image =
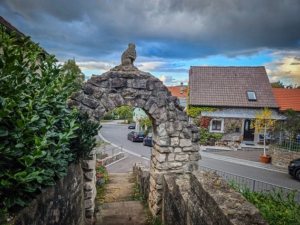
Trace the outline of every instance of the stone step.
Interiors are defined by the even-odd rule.
[[[105,185],[104,196],[103,202],[112,202],[129,201],[133,200],[133,196],[135,184],[135,180],[133,174],[131,173],[110,173],[109,176],[109,183]]]
[[[129,201],[127,202],[120,202],[106,203],[102,204],[99,208],[99,212],[97,214],[97,223],[95,224],[104,224],[108,225],[113,224],[115,225],[120,224],[143,225],[150,225],[151,223],[151,218],[148,218],[148,217],[144,204],[144,202],[138,201]]]
[[[148,217],[145,205],[145,202],[139,201],[132,201],[134,192],[135,184],[135,179],[132,173],[109,173],[109,183],[105,185],[105,188],[103,196],[102,203],[98,205],[98,211],[96,215],[96,225],[148,225],[152,224],[151,220],[152,219]]]

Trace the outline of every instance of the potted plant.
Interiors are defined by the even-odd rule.
[[[259,133],[263,132],[263,146],[264,146],[263,150],[263,154],[260,155],[261,162],[264,163],[269,163],[271,156],[266,154],[266,141],[267,131],[271,131],[275,127],[276,119],[272,118],[272,112],[270,109],[266,108],[263,109],[255,114],[255,119],[253,123],[252,122],[252,127],[255,128],[255,133]]]

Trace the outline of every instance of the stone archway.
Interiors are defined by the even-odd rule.
[[[123,56],[127,50],[122,54],[122,64],[113,68],[99,76],[92,76],[83,86],[82,90],[73,94],[68,104],[71,108],[75,107],[80,110],[88,113],[91,119],[99,120],[109,111],[121,106],[135,106],[143,109],[151,119],[153,128],[153,144],[150,165],[150,190],[148,202],[153,215],[157,215],[160,213],[162,201],[162,188],[163,174],[171,172],[178,173],[190,173],[194,170],[198,169],[198,161],[200,158],[198,140],[199,142],[199,131],[196,125],[188,122],[188,117],[179,103],[179,99],[173,96],[159,79],[146,72],[139,71],[133,64],[134,58],[131,64],[123,65]]]

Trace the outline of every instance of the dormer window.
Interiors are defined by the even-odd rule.
[[[251,101],[256,101],[257,99],[256,100],[256,96],[255,92],[251,91],[249,91],[247,92],[248,100]]]

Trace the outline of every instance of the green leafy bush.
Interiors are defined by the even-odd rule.
[[[70,75],[68,80],[62,76],[60,66],[56,64],[56,58],[52,55],[45,55],[42,49],[28,38],[18,39],[9,36],[2,27],[0,33],[0,70],[0,186],[0,210],[4,211],[13,212],[26,205],[38,194],[49,186],[54,185],[56,180],[64,176],[69,163],[74,161],[83,156],[87,155],[94,145],[95,141],[92,137],[99,128],[99,124],[88,121],[87,116],[75,111],[71,111],[67,108],[66,100],[74,90],[72,86],[72,80],[74,76]]]
[[[83,114],[79,112],[75,112],[74,117],[79,128],[75,130],[74,133],[76,137],[70,140],[70,147],[71,151],[76,155],[75,161],[77,161],[81,158],[87,157],[90,153],[95,146],[96,148],[97,142],[97,141],[95,137],[98,133],[98,130],[102,127],[98,122],[94,122],[90,120],[88,114],[86,113]]]
[[[248,188],[244,188],[237,184],[230,182],[231,187],[232,187],[237,191],[241,193],[247,200],[253,204],[259,209],[261,213],[263,218],[271,225],[296,225],[300,224],[300,204],[295,201],[295,190],[290,192],[286,194],[283,193],[282,188],[280,191],[276,191],[273,189],[269,192],[262,192],[264,191],[256,192],[251,192]]]
[[[200,143],[206,143],[210,138],[214,138],[217,142],[217,140],[221,140],[223,135],[222,133],[220,134],[209,132],[208,129],[202,128],[200,126],[200,132],[199,130],[200,138]]]

